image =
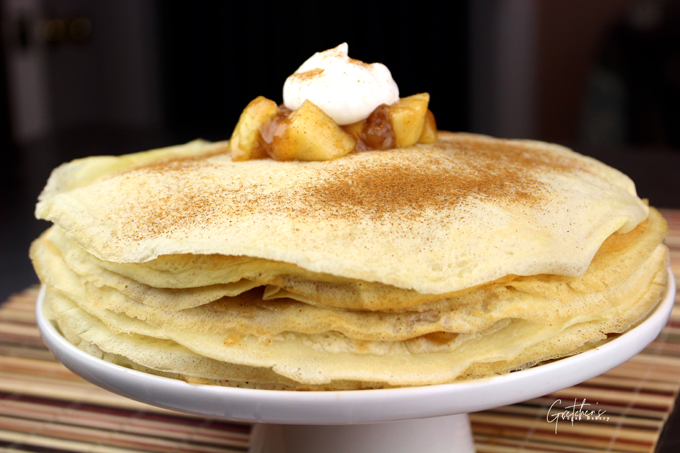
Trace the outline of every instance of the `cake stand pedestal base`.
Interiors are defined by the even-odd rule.
[[[371,424],[345,425],[291,425],[257,424],[253,428],[249,453],[355,453],[360,452],[383,453],[422,453],[474,453],[474,445],[467,413],[448,416]]]

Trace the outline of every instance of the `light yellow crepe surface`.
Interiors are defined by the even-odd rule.
[[[54,172],[37,206],[37,216],[57,223],[67,235],[98,259],[120,263],[149,261],[162,255],[178,254],[247,256],[293,264],[310,271],[415,290],[421,293],[443,294],[482,284],[509,275],[559,274],[582,275],[602,242],[613,233],[630,231],[647,216],[648,208],[636,195],[632,181],[612,168],[561,147],[538,142],[503,140],[471,135],[442,133],[439,143],[383,152],[354,153],[330,162],[277,162],[268,159],[233,163],[228,154],[215,153],[216,145],[205,145],[205,157],[193,149],[190,159],[183,147],[122,157],[91,161],[85,159],[61,166]],[[93,164],[111,167],[110,173],[98,169],[99,179],[67,182]]]

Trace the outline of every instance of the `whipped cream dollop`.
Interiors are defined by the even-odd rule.
[[[348,57],[348,44],[344,43],[335,48],[316,53],[299,67],[296,72],[286,79],[283,90],[284,105],[291,110],[298,109],[306,99],[311,101],[332,118],[338,125],[346,125],[365,119],[381,104],[389,105],[399,100],[399,89],[386,65],[378,63],[368,64]]]

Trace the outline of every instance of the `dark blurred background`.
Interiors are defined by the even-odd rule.
[[[421,1],[362,2],[346,1],[305,9],[289,2],[243,2],[143,0],[0,0],[0,144],[2,163],[0,167],[0,300],[36,281],[26,255],[29,244],[48,224],[33,220],[32,207],[52,168],[64,161],[95,154],[121,154],[170,145],[200,137],[213,140],[228,139],[243,107],[260,94],[280,102],[283,82],[308,56],[347,41],[351,56],[368,62],[381,61],[389,67],[404,96],[428,90],[440,129],[469,131],[507,137],[531,138],[562,143],[621,169],[636,181],[639,194],[660,207],[680,207],[680,107],[680,0],[473,0],[449,2],[446,12]]]

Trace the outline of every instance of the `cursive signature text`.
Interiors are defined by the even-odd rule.
[[[555,432],[557,435],[557,430],[559,421],[564,420],[569,421],[573,427],[575,421],[608,421],[609,417],[605,415],[606,410],[595,408],[589,403],[587,403],[585,398],[579,403],[576,398],[573,405],[567,406],[563,409],[555,408],[554,406],[561,403],[561,399],[557,399],[551,404],[546,417],[548,423],[555,423]]]

